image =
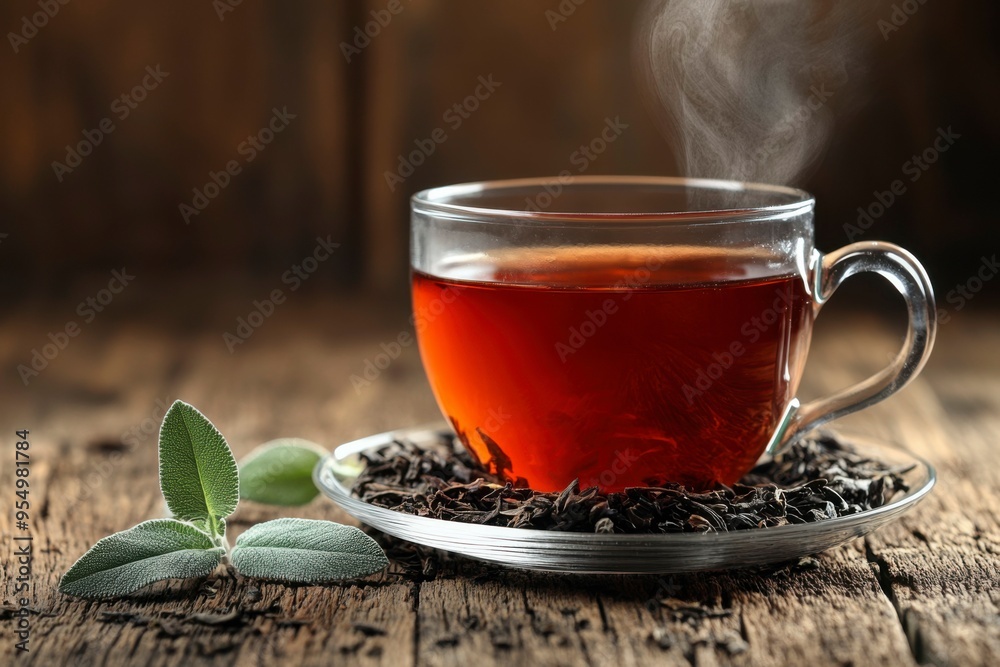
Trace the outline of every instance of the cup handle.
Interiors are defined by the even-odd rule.
[[[833,420],[880,402],[908,384],[922,369],[932,349],[937,327],[936,310],[932,287],[926,272],[914,256],[901,247],[885,242],[872,241],[851,244],[821,257],[814,272],[814,317],[846,278],[861,272],[874,272],[886,278],[903,296],[907,304],[909,327],[902,348],[890,365],[874,376],[829,396],[802,404],[793,398],[765,452],[772,455],[780,451],[812,429]]]

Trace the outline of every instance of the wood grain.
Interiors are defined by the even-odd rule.
[[[406,574],[400,566],[364,580],[326,586],[287,586],[230,578],[160,584],[130,600],[96,603],[67,598],[54,590],[59,575],[98,538],[163,512],[155,484],[156,436],[162,405],[180,397],[198,406],[222,429],[238,456],[277,435],[299,435],[327,445],[380,430],[437,418],[414,348],[409,348],[370,386],[356,392],[349,377],[406,325],[402,317],[299,293],[232,355],[221,339],[233,313],[207,307],[183,327],[156,319],[98,319],[25,388],[14,371],[73,305],[51,304],[11,314],[0,325],[3,397],[0,537],[5,610],[12,602],[11,438],[14,428],[31,428],[34,565],[34,610],[30,654],[15,656],[11,639],[15,619],[2,610],[0,660],[36,665],[236,665],[307,664],[466,665],[522,664],[581,665],[991,664],[1000,653],[1000,528],[997,517],[1000,476],[995,444],[1000,436],[1000,362],[990,352],[1000,344],[996,318],[963,314],[942,330],[937,354],[920,380],[889,402],[848,419],[844,427],[903,442],[937,465],[941,486],[915,512],[864,540],[818,556],[817,562],[759,571],[660,577],[558,576],[504,570],[464,560],[446,561],[434,576]],[[820,329],[807,373],[811,392],[831,390],[874,369],[897,340],[874,320],[854,317]],[[230,522],[234,532],[283,513],[247,502]],[[320,499],[294,515],[350,521],[339,509]],[[712,611],[708,618],[692,618],[682,608],[696,603]],[[235,608],[246,612],[239,621],[214,622]]]
[[[390,0],[263,2],[176,0],[168,4],[104,0],[66,3],[36,31],[37,0],[0,3],[7,52],[0,64],[6,102],[0,106],[0,220],[13,248],[0,265],[4,280],[55,293],[71,284],[76,272],[126,264],[162,273],[222,266],[247,273],[280,272],[303,257],[318,234],[331,234],[347,248],[315,279],[331,285],[363,283],[393,292],[406,281],[408,196],[424,187],[484,179],[550,175],[569,172],[679,174],[676,144],[661,131],[669,116],[652,97],[633,58],[641,0],[575,3],[568,0],[509,0],[473,3],[456,0],[403,1],[389,23],[378,29],[371,12],[384,16]],[[989,27],[997,22],[995,3],[920,3],[920,14],[887,39],[878,30],[899,0],[860,3],[868,14],[859,20],[873,48],[825,106],[836,115],[836,130],[820,167],[801,184],[820,200],[819,247],[842,246],[847,225],[896,179],[905,179],[908,192],[878,217],[867,237],[896,241],[915,252],[940,278],[966,279],[979,263],[982,250],[1000,245],[992,190],[970,186],[991,170],[1000,139],[995,111],[1000,103],[998,87],[982,84],[1000,77],[1000,51]],[[953,126],[963,139],[913,186],[901,169],[906,160],[928,147],[939,128]],[[186,226],[178,209],[233,159],[243,170]],[[384,177],[439,126],[449,135],[403,184],[390,191]],[[492,74],[503,87],[454,130],[441,116],[475,90],[477,77]],[[237,147],[267,125],[275,106],[297,118],[250,163]],[[110,105],[142,81],[145,67],[159,64],[170,75],[123,119]],[[116,128],[69,174],[58,181],[53,168],[107,117]],[[618,117],[630,127],[593,162],[572,161],[575,152],[598,136],[606,119]],[[349,60],[343,53],[366,29],[377,36]],[[9,42],[19,32],[36,35],[19,47]]]

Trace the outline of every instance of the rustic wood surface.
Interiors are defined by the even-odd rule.
[[[397,564],[381,575],[331,586],[288,586],[235,579],[160,584],[129,600],[95,603],[63,596],[54,589],[59,575],[98,538],[163,512],[156,484],[156,431],[164,404],[181,397],[199,407],[222,429],[239,457],[268,438],[298,435],[332,446],[349,438],[438,418],[414,348],[409,348],[370,386],[356,392],[348,378],[406,326],[402,318],[363,307],[361,302],[337,301],[297,294],[231,355],[220,335],[234,324],[229,309],[187,307],[185,322],[167,322],[168,296],[155,307],[133,303],[127,320],[110,313],[89,325],[25,388],[13,370],[73,314],[73,305],[23,305],[0,320],[3,403],[0,470],[3,591],[1,662],[38,665],[365,664],[406,665],[578,664],[819,665],[995,664],[1000,652],[1000,526],[1000,456],[1000,330],[998,317],[956,312],[941,330],[936,355],[921,378],[889,402],[847,420],[844,427],[901,442],[938,465],[941,486],[915,511],[873,536],[818,556],[818,567],[787,566],[766,571],[674,576],[556,576],[522,573],[456,560],[429,574],[409,575]],[[871,371],[899,341],[897,333],[872,316],[834,315],[821,319],[807,372],[808,393],[829,390]],[[29,654],[14,654],[12,514],[14,429],[30,429],[34,599]],[[284,512],[245,502],[230,524],[235,532]],[[293,514],[349,522],[350,518],[321,498]],[[670,608],[693,602],[722,612],[716,617],[686,620]],[[238,608],[247,612],[233,622],[217,616]]]

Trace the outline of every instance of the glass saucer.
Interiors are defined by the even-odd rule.
[[[821,552],[867,534],[902,515],[926,496],[935,484],[935,471],[929,463],[895,445],[861,437],[837,435],[861,451],[893,466],[914,466],[901,475],[910,489],[883,506],[856,514],[811,523],[725,532],[656,534],[603,534],[562,532],[472,524],[411,515],[368,504],[351,495],[350,490],[361,464],[359,453],[377,449],[396,440],[407,440],[419,446],[437,442],[450,431],[443,427],[435,428],[422,427],[382,433],[341,445],[319,463],[313,475],[318,487],[351,516],[383,532],[408,541],[484,561],[517,568],[556,572],[633,574],[676,573],[767,565]]]

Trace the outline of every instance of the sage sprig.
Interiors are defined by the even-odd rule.
[[[266,443],[257,448],[241,461],[239,468],[241,482],[239,491],[241,498],[274,505],[293,506],[306,504],[318,495],[319,491],[313,482],[312,475],[316,465],[326,452],[316,444],[299,438],[283,438]]]
[[[173,519],[157,519],[141,523],[129,529],[101,539],[72,566],[62,578],[59,589],[63,592],[83,597],[100,598],[123,596],[161,579],[206,576],[217,567],[225,549],[215,545],[211,536],[190,524]]]
[[[226,439],[205,416],[189,404],[177,400],[165,414],[159,437],[159,486],[173,518],[149,520],[98,541],[62,577],[58,590],[71,595],[93,599],[122,597],[160,580],[206,576],[228,560],[243,575],[296,583],[319,583],[368,575],[384,568],[389,562],[377,543],[357,528],[326,521],[299,519],[278,519],[253,526],[240,536],[232,549],[226,538],[226,518],[235,511],[240,495],[242,473],[247,479],[245,496],[273,504],[304,504],[318,494],[311,478],[312,468],[323,452],[319,447],[293,438],[269,444],[245,463],[245,473],[240,472]]]
[[[331,527],[330,522],[304,519],[289,518],[275,520],[253,526],[237,538],[232,557],[234,566],[241,572],[254,577],[305,582],[325,581],[329,578],[350,578],[381,570],[387,563],[384,552],[373,540],[356,527],[335,524]]]
[[[209,420],[191,405],[177,400],[165,414],[159,434],[159,471],[160,487],[168,508],[176,519],[191,521],[206,525],[213,536],[221,534],[218,522],[235,511],[239,498],[240,481],[235,459],[224,437]]]

